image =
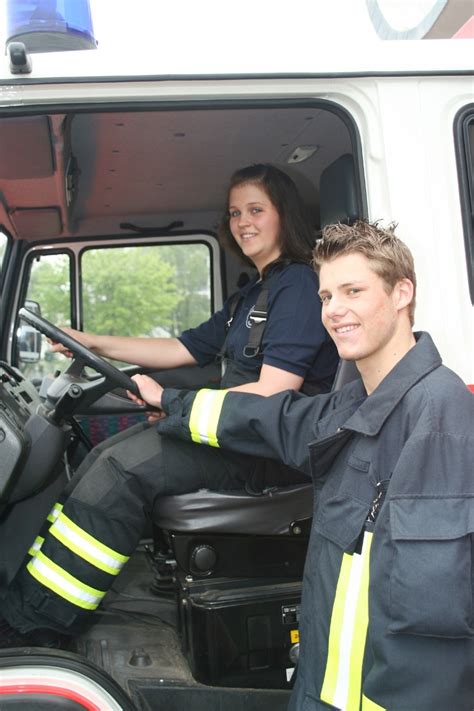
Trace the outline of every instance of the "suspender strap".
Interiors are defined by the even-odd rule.
[[[229,318],[226,324],[226,335],[223,343],[216,357],[216,361],[221,364],[224,359],[226,354],[228,337],[229,331],[236,312],[238,307],[243,299],[242,295],[236,295],[232,301],[230,305],[229,314]]]
[[[252,358],[256,356],[259,352],[267,320],[267,311],[269,284],[270,279],[265,281],[258,296],[256,304],[250,313],[248,319],[251,325],[248,342],[243,351],[245,357]]]
[[[249,314],[248,319],[251,325],[250,329],[248,342],[243,351],[246,358],[253,358],[259,353],[267,319],[267,315],[268,293],[273,280],[278,276],[280,270],[272,270],[268,277],[262,282],[262,286],[255,305]],[[226,337],[217,357],[217,361],[222,361],[226,356],[228,334],[235,314],[243,298],[242,294],[233,300],[230,306],[230,317],[226,324],[227,332]]]

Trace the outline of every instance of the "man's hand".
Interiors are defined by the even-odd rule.
[[[141,398],[128,391],[127,394],[130,399],[140,405],[146,407],[147,404],[157,409],[157,411],[148,411],[147,416],[148,422],[153,423],[167,416],[161,409],[161,398],[163,390],[161,385],[147,375],[137,374],[131,377],[137,385],[140,392]]]

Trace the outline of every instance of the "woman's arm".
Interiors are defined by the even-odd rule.
[[[148,368],[170,368],[197,364],[195,359],[181,341],[176,338],[143,338],[100,335],[83,332],[68,328],[63,328],[65,332],[96,353],[101,356]],[[61,344],[55,343],[51,350],[55,352],[66,353],[69,351]]]
[[[261,369],[259,380],[230,388],[228,390],[232,392],[243,392],[265,396],[269,396],[285,390],[299,390],[304,381],[303,377],[276,367],[264,364]]]
[[[267,322],[261,343],[263,362],[258,379],[229,389],[231,391],[268,396],[287,390],[300,390],[307,374],[313,364],[322,345],[327,338],[327,334],[322,325],[320,316],[321,306],[318,294],[318,283],[314,271],[308,266],[300,264],[289,264],[282,272],[269,277],[268,311]]]

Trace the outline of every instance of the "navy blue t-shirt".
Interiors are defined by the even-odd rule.
[[[243,352],[249,338],[250,323],[248,317],[256,303],[262,282],[257,276],[235,295],[227,300],[222,309],[201,325],[183,332],[180,339],[201,367],[214,361],[226,339],[226,324],[230,317],[230,308],[235,299],[240,299],[230,327],[226,345],[226,356],[246,368],[253,367],[257,377],[263,363],[303,377],[307,383],[316,384],[328,390],[336,369],[338,360],[337,352],[321,321],[321,304],[318,294],[318,279],[311,266],[299,263],[291,263],[280,270],[271,280],[268,294],[267,319],[259,354],[253,358],[246,357]]]

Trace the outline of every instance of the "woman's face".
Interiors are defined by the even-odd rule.
[[[247,183],[235,187],[231,189],[229,200],[230,229],[234,238],[244,254],[253,262],[260,273],[270,263],[279,257],[281,253],[280,238],[280,219],[277,210],[263,188],[253,183]]]

